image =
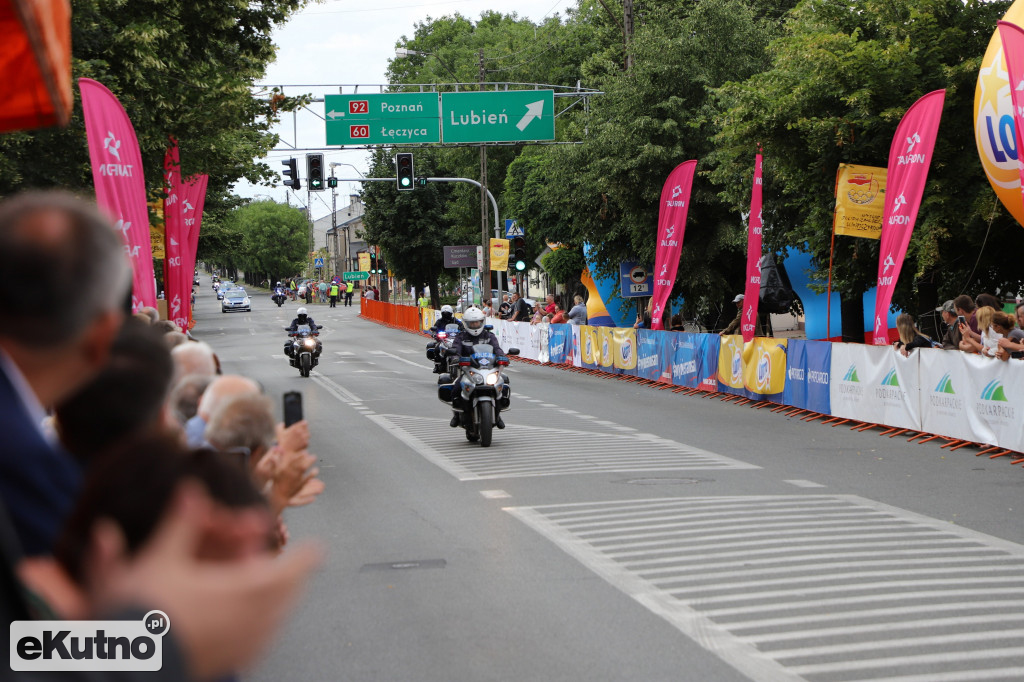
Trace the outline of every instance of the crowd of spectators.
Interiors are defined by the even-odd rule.
[[[165,638],[163,667],[155,679],[223,679],[246,668],[265,647],[319,561],[320,549],[309,544],[289,548],[283,511],[312,503],[324,488],[309,450],[310,429],[303,420],[286,428],[275,420],[270,401],[257,383],[243,376],[223,375],[213,348],[162,322],[150,310],[133,316],[125,314],[132,277],[116,230],[90,203],[64,193],[32,192],[0,202],[0,295],[6,303],[0,309],[0,502],[0,603],[8,621],[38,619],[139,619],[152,608],[168,613],[172,627]],[[22,282],[36,281],[35,296],[23,296]],[[81,679],[106,680],[110,675],[84,672]],[[66,295],[70,281],[77,295]]]
[[[965,294],[947,301],[936,309],[942,320],[942,335],[937,341],[917,329],[913,317],[905,313],[898,316],[897,327],[900,338],[893,344],[896,349],[907,356],[916,347],[933,347],[966,352],[1004,361],[1014,358],[1024,358],[1024,303],[1016,303],[1014,315],[1003,311],[1003,305],[999,298],[991,294],[983,293],[974,298]]]

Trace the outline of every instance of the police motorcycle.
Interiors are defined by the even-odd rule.
[[[438,397],[442,402],[449,403],[454,414],[450,426],[464,428],[467,441],[480,443],[483,448],[491,445],[493,427],[504,429],[504,424],[499,412],[510,409],[510,388],[508,378],[499,371],[510,363],[508,357],[496,354],[494,345],[485,341],[493,327],[484,324],[484,317],[480,309],[470,308],[463,317],[467,332],[472,336],[477,336],[481,342],[473,344],[471,355],[461,354],[461,349],[455,349],[459,365],[457,374],[442,374],[439,380]],[[520,350],[510,347],[507,352],[508,356],[518,355]]]
[[[289,357],[290,365],[299,369],[301,377],[308,377],[312,368],[316,367],[322,350],[322,345],[318,338],[322,325],[315,325],[315,329],[308,324],[299,325],[296,331],[285,328],[291,339],[290,346],[286,348],[286,353]]]
[[[443,374],[453,375],[458,371],[459,355],[458,350],[453,349],[453,341],[460,330],[456,324],[449,324],[442,330],[438,330],[434,335],[435,340],[428,343],[426,347],[426,357],[434,362],[434,374],[445,375]],[[440,376],[437,383],[441,383]]]
[[[286,299],[286,295],[283,286],[281,282],[277,282],[276,286],[272,294],[272,299],[278,307],[282,306]]]

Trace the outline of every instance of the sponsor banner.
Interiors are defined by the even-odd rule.
[[[598,336],[598,328],[587,325],[578,326],[580,339],[579,343],[581,366],[587,369],[599,369],[601,364],[600,349],[600,344]]]
[[[357,254],[359,271],[364,272],[368,272],[371,268],[371,256],[369,252],[361,252]]]
[[[745,343],[753,340],[757,324],[758,304],[760,299],[761,283],[762,234],[762,154],[755,154],[755,164],[750,212],[748,219],[748,250],[745,287],[742,314],[741,333]]]
[[[527,322],[501,320],[494,327],[493,331],[498,338],[500,347],[505,350],[514,347],[520,350],[520,357],[533,360],[538,360],[539,354],[539,333],[537,333],[535,342],[532,326]]]
[[[717,334],[702,334],[672,332],[664,335],[663,352],[665,356],[671,358],[669,373],[672,384],[716,393],[718,389],[717,375],[719,364],[720,343],[721,339]]]
[[[674,285],[680,258],[694,173],[698,161],[692,160],[681,164],[672,171],[664,184],[659,205],[659,215],[654,276],[654,291],[652,299],[652,328],[656,330],[662,329],[662,315]]]
[[[1024,363],[1010,361],[1005,363],[973,354],[951,353],[936,349],[919,349],[923,430],[936,434],[999,446],[1019,451],[1024,450],[1024,419]]]
[[[721,336],[718,364],[718,391],[731,394],[746,396],[746,391],[743,373],[743,345],[742,336],[736,335]]]
[[[1024,148],[1021,144],[1022,136],[1022,121],[1024,121],[1024,79],[1024,29],[1012,23],[1005,21],[998,21],[998,30],[1003,44],[1009,82],[1015,85],[1009,89],[1014,113],[1015,141],[1014,148],[1017,152],[1017,163],[1020,176],[1024,180],[1024,161],[1021,157],[1021,152]],[[1020,185],[1024,191],[1024,181]]]
[[[612,327],[598,327],[598,339],[600,346],[600,350],[598,368],[612,373],[614,365],[614,336]]]
[[[918,430],[922,428],[921,422],[919,350],[906,357],[889,347],[834,343],[831,350],[830,406],[832,415],[871,423]]]
[[[633,375],[637,374],[637,330],[632,328],[609,328],[613,338],[613,365],[617,373],[622,374]]]
[[[831,343],[818,341],[808,341],[800,339],[789,339],[787,351],[787,370],[785,386],[782,403],[824,414],[831,414],[830,401]]]
[[[786,374],[787,338],[777,338],[759,337],[744,345],[743,379],[747,397],[756,400],[765,400],[781,403],[785,386]]]
[[[672,359],[672,351],[666,352],[665,345],[666,337],[670,336],[672,332],[656,331],[641,328],[637,332],[637,350],[636,373],[638,377],[652,381],[660,381],[666,364],[665,359]]]
[[[175,138],[169,137],[170,143],[165,153],[164,162],[164,187],[166,194],[164,199],[165,239],[166,260],[164,264],[165,270],[165,296],[168,306],[168,319],[183,330],[187,329],[190,316],[189,308],[193,279],[193,270],[184,271],[188,264],[188,230],[184,221],[184,196],[180,173],[179,149]]]
[[[571,364],[572,350],[572,331],[569,324],[550,324],[548,334],[548,361],[553,364]]]
[[[574,367],[582,367],[581,334],[581,326],[571,325],[570,326],[572,341],[570,350],[571,352],[571,363],[567,362],[567,364],[570,364]]]
[[[872,239],[879,239],[881,235],[887,168],[847,164],[840,164],[837,173],[835,196],[834,230],[835,234]]]
[[[877,279],[873,341],[875,345],[889,346],[888,318],[892,297],[903,263],[919,210],[942,114],[945,90],[936,90],[920,98],[907,111],[896,130],[890,149],[887,171],[887,189],[885,197]]]
[[[489,244],[490,270],[502,272],[508,270],[509,250],[510,240],[491,238]]]
[[[87,141],[98,206],[107,213],[120,233],[133,272],[132,307],[134,313],[144,306],[157,307],[157,300],[149,228],[149,218],[142,158],[134,128],[118,99],[103,85],[93,79],[79,78]]]

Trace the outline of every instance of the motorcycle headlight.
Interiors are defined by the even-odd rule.
[[[489,385],[496,385],[500,376],[496,373],[486,376],[486,383]]]
[[[479,374],[473,374],[472,379],[475,384],[483,384],[485,380],[484,381],[484,377]]]
[[[304,345],[311,348],[316,346],[314,339],[307,339],[304,341]]]

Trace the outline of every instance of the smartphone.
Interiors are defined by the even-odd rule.
[[[284,423],[286,427],[290,426],[303,419],[302,398],[302,393],[295,391],[290,391],[283,394],[283,403]]]
[[[966,320],[964,316],[960,314],[957,318],[959,324],[966,324]]]

